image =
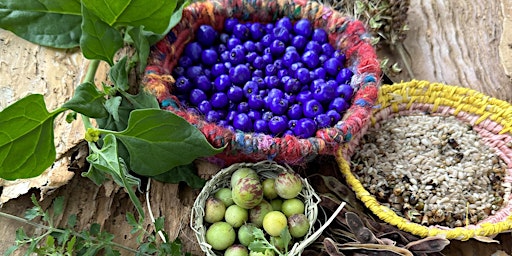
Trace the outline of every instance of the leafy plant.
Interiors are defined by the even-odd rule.
[[[198,129],[173,113],[160,109],[155,97],[143,90],[131,95],[128,74],[135,67],[140,75],[144,70],[151,46],[168,33],[180,21],[183,8],[189,4],[186,0],[156,0],[149,3],[143,0],[115,1],[85,0],[0,0],[0,28],[10,30],[20,37],[37,44],[58,48],[70,48],[79,46],[83,55],[91,60],[84,82],[77,86],[74,96],[60,107],[52,111],[48,111],[42,95],[36,94],[27,96],[4,109],[0,115],[0,178],[11,180],[38,176],[54,162],[56,157],[53,128],[55,117],[64,112],[68,112],[66,120],[72,121],[80,114],[86,129],[85,138],[89,146],[89,170],[83,174],[99,185],[106,179],[112,179],[125,189],[136,207],[140,220],[146,218],[135,190],[140,184],[140,176],[151,177],[161,181],[179,182],[184,181],[193,187],[201,187],[205,182],[194,174],[191,164],[195,159],[220,153],[224,148],[214,148]],[[110,64],[109,77],[112,84],[96,85],[93,80],[101,60]],[[25,240],[26,235],[20,230],[17,239],[42,249],[41,238]],[[73,242],[61,236],[60,240],[46,240],[46,245],[52,248],[58,244],[63,248]],[[135,47],[135,55],[114,57],[125,44]],[[104,235],[95,228],[85,235],[96,237]],[[37,212],[37,216],[47,217],[45,213]],[[98,127],[92,125],[91,118],[95,119]],[[107,245],[97,249],[111,250]],[[175,250],[174,245],[170,244],[170,251]],[[112,241],[107,235],[105,241]]]
[[[284,252],[279,249],[275,244],[272,238],[270,242],[266,239],[265,235],[261,229],[255,228],[253,229],[254,241],[249,244],[249,250],[257,252],[266,252],[266,250],[270,250],[276,254],[281,256],[288,255],[288,248],[292,238],[287,227],[281,232],[280,237],[282,240],[282,245]],[[267,255],[266,253],[263,254]]]
[[[134,227],[132,233],[140,233],[139,240],[140,246],[135,249],[113,242],[114,235],[103,230],[99,224],[93,223],[88,229],[78,232],[74,230],[77,220],[76,215],[70,215],[66,224],[64,227],[56,227],[55,222],[63,213],[64,197],[59,197],[55,198],[51,207],[52,211],[44,210],[38,202],[34,195],[30,198],[35,206],[26,211],[24,219],[17,217],[20,222],[35,226],[43,231],[42,235],[29,236],[22,227],[18,228],[16,232],[16,244],[7,249],[4,255],[9,256],[17,250],[21,248],[25,248],[25,255],[29,255],[33,253],[40,255],[61,255],[65,256],[78,255],[95,255],[100,252],[106,255],[120,255],[120,249],[138,255],[152,255],[155,253],[160,253],[157,255],[169,255],[178,256],[183,255],[181,243],[179,240],[158,244],[155,235],[144,230],[141,221],[137,222],[133,214],[127,213],[128,223]],[[157,232],[162,231],[164,222],[164,218],[160,216],[154,223]],[[43,223],[36,223],[32,221],[40,217]],[[5,216],[5,213],[0,212],[0,216]],[[10,219],[14,216],[8,216]]]

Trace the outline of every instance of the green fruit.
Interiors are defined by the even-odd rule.
[[[264,216],[263,223],[263,227],[264,229],[269,235],[274,236],[279,236],[283,230],[287,227],[287,219],[285,215],[281,212],[277,211],[272,211],[268,213]]]
[[[225,222],[216,222],[210,226],[206,232],[206,242],[211,245],[213,249],[218,250],[224,250],[233,244],[236,238],[236,234],[234,228],[229,224]]]
[[[282,205],[281,210],[285,215],[285,216],[289,217],[294,214],[297,214],[304,213],[305,207],[304,203],[300,200],[296,198],[291,198],[293,199],[287,199],[283,201]]]
[[[272,205],[268,202],[264,200],[262,200],[260,204],[249,210],[249,221],[258,227],[262,227],[263,223],[263,219],[265,215],[269,212],[273,210]]]
[[[279,198],[277,198],[272,200],[271,199],[270,204],[271,204],[274,211],[281,211],[282,207],[283,200]]]
[[[246,177],[240,179],[237,183],[232,189],[232,198],[235,204],[236,204],[243,208],[248,209],[253,208],[261,202],[263,198],[263,192],[261,184],[259,180],[252,177]]]
[[[212,197],[211,197],[206,200],[205,205],[205,211],[204,220],[209,223],[214,223],[220,221],[224,218],[226,208],[223,202],[216,198]]]
[[[228,188],[220,188],[214,195],[214,197],[222,201],[226,207],[227,207],[233,204],[234,203],[232,199],[232,191]]]
[[[249,256],[274,256],[275,254],[273,250],[271,249],[266,249],[264,252],[250,251]]]
[[[271,178],[266,178],[262,183],[264,197],[270,200],[277,198],[277,193],[274,187],[275,179]]]
[[[283,252],[285,251],[285,246],[284,239],[281,238],[281,236],[271,236],[270,239],[271,244],[272,244],[279,250]]]
[[[235,204],[230,206],[226,209],[224,218],[226,222],[233,226],[233,227],[237,228],[243,225],[248,219],[248,210],[241,207]]]
[[[245,245],[237,244],[231,245],[233,246],[228,247],[224,253],[224,256],[248,256],[249,254],[247,247],[243,246]]]
[[[285,199],[289,199],[297,197],[302,190],[302,182],[298,174],[292,173],[284,172],[279,174],[276,178],[274,187],[277,193],[281,198]]]
[[[231,179],[231,188],[233,188],[238,182],[241,178],[250,177],[252,177],[259,180],[259,178],[255,170],[248,168],[245,167],[243,168],[238,169],[232,174]]]
[[[293,214],[295,215],[291,215],[288,219],[288,223],[290,235],[295,238],[299,238],[305,236],[309,230],[310,226],[309,220],[307,218],[304,214]]]
[[[241,244],[247,246],[255,239],[254,234],[254,230],[257,229],[258,229],[254,224],[250,223],[246,223],[239,228],[238,233],[238,239]]]

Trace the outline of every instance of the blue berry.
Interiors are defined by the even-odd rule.
[[[300,83],[298,79],[288,77],[288,79],[284,79],[284,81],[283,90],[288,93],[296,93],[300,91],[302,85]]]
[[[274,38],[272,34],[267,34],[265,35],[264,35],[260,42],[261,42],[262,46],[265,47],[269,47],[272,43],[274,40]]]
[[[290,39],[290,34],[288,30],[284,27],[275,27],[273,30],[273,35],[275,39],[284,42],[282,43],[287,43]]]
[[[234,27],[239,23],[238,19],[234,18],[227,18],[224,23],[224,31],[226,31],[228,33],[233,33]]]
[[[237,111],[240,113],[245,113],[249,112],[250,108],[247,102],[243,101],[245,102],[240,102],[237,106]]]
[[[203,100],[198,106],[198,108],[201,112],[205,114],[212,110],[212,105],[211,107],[210,101],[206,100]]]
[[[348,84],[342,84],[337,87],[336,92],[337,97],[341,97],[342,98],[346,100],[344,101],[350,102],[354,91],[352,87]]]
[[[202,101],[207,100],[207,96],[205,92],[199,89],[192,89],[191,93],[190,91],[189,100],[191,104],[196,105],[196,106],[202,102]]]
[[[322,53],[330,57],[335,57],[333,56],[335,51],[335,50],[333,46],[328,43],[325,43],[321,45],[322,49]]]
[[[270,110],[276,115],[282,115],[286,113],[288,109],[288,100],[284,99],[286,98],[279,97],[275,97],[269,102],[271,103],[267,106],[269,110]]]
[[[225,45],[230,37],[230,35],[226,33],[221,33],[219,37],[219,41],[222,43],[219,45],[224,45],[225,47],[224,43]]]
[[[302,61],[308,68],[312,69],[317,67],[319,63],[319,57],[317,53],[313,51],[306,51],[302,56]]]
[[[331,101],[336,95],[336,88],[334,88],[331,84],[327,83],[325,83],[321,85],[314,91],[313,92],[313,98],[322,103],[325,103]]]
[[[335,110],[339,113],[343,113],[344,112],[349,108],[349,104],[342,98],[335,98],[329,105],[329,110]]]
[[[255,132],[259,133],[263,133],[267,134],[269,131],[268,125],[268,121],[261,119],[257,120],[255,120],[253,125],[254,131]]]
[[[302,91],[297,94],[296,99],[297,103],[301,105],[305,105],[306,102],[313,99],[313,93],[309,90],[304,90],[306,91]]]
[[[207,111],[205,118],[207,122],[214,123],[218,122],[220,119],[220,117],[219,112],[215,111],[216,110],[212,110],[208,112]]]
[[[233,33],[232,33],[234,37],[239,39],[242,41],[249,39],[250,33],[250,31],[248,27],[244,24],[237,24],[233,29]]]
[[[296,71],[296,75],[295,76],[301,83],[306,84],[310,82],[311,80],[310,71],[306,68],[300,68]]]
[[[336,82],[340,84],[342,84],[349,83],[353,75],[353,73],[350,69],[346,68],[342,68],[344,69],[341,69],[336,77]]]
[[[296,48],[299,51],[303,51],[308,41],[304,36],[298,35],[292,38],[292,46]]]
[[[230,100],[235,103],[237,103],[241,102],[244,96],[244,93],[242,88],[238,86],[231,86],[228,90],[227,95],[229,100]]]
[[[217,32],[209,25],[201,25],[196,32],[196,38],[199,43],[204,47],[208,47],[212,46],[215,41],[217,36]]]
[[[255,120],[260,120],[262,116],[262,113],[261,112],[257,110],[252,109],[248,111],[247,114],[251,119],[254,123]]]
[[[199,62],[201,57],[202,50],[203,50],[201,46],[198,42],[193,42],[188,44],[185,47],[183,54],[188,57],[194,62]]]
[[[194,63],[190,57],[186,55],[182,55],[179,59],[178,61],[178,65],[185,68],[192,66]]]
[[[211,68],[211,75],[216,78],[224,74],[227,74],[228,70],[228,68],[223,64],[225,63],[215,63]]]
[[[297,121],[293,131],[295,135],[296,136],[300,138],[308,138],[314,136],[316,129],[316,124],[312,119],[308,118],[302,118]]]
[[[210,92],[212,89],[212,83],[209,78],[204,75],[199,75],[194,81],[195,87],[205,92]]]
[[[311,34],[312,36],[313,29],[312,25],[310,21],[306,19],[301,19],[294,24],[294,30],[295,34],[303,36],[306,38],[310,38]]]
[[[192,80],[203,74],[203,68],[200,66],[191,66],[186,69],[186,77],[191,80]]]
[[[326,114],[320,114],[314,118],[314,120],[316,124],[318,129],[330,127],[331,123],[331,117]]]
[[[269,48],[272,55],[276,57],[278,57],[282,55],[285,51],[286,47],[284,42],[276,39],[276,40],[273,41]]]
[[[295,51],[286,51],[282,57],[282,62],[285,67],[289,67],[293,64],[298,62],[301,58],[299,54]]]
[[[210,66],[214,64],[218,61],[218,55],[216,51],[212,49],[205,49],[201,54],[202,63],[208,66]]]
[[[267,112],[263,112],[261,119],[266,121],[270,121],[270,120],[274,115],[274,113],[270,111],[265,111]]]
[[[334,57],[325,61],[323,65],[324,68],[327,73],[332,76],[337,76],[342,67],[342,63],[340,62],[338,58],[334,58]]]
[[[211,96],[210,101],[211,106],[216,109],[221,109],[227,106],[229,101],[228,97],[227,97],[226,93],[222,92],[216,92]]]
[[[246,113],[240,113],[236,115],[233,120],[233,127],[238,130],[240,130],[244,132],[249,132],[253,127],[252,121]]]
[[[264,108],[265,103],[261,95],[257,94],[251,94],[248,98],[248,102],[249,106],[251,109],[260,110]]]
[[[245,53],[241,48],[234,47],[230,52],[229,59],[229,60],[232,65],[238,65],[246,62]]]
[[[184,76],[186,72],[185,73],[185,68],[181,66],[178,66],[173,69],[172,73],[175,77]]]
[[[312,79],[316,80],[317,79],[325,79],[327,74],[326,70],[322,67],[320,67],[318,68],[313,71],[314,75]]]
[[[320,114],[324,112],[322,104],[318,101],[314,99],[307,101],[303,106],[303,115],[308,118],[313,118]]]
[[[254,23],[250,26],[249,31],[250,29],[250,35],[253,41],[259,41],[263,36],[265,32],[264,31],[264,27],[259,23]]]
[[[229,49],[229,51],[241,45],[241,40],[237,38],[231,37],[233,38],[229,38],[227,43],[226,45],[228,51]]]
[[[251,76],[251,73],[249,69],[246,65],[240,64],[229,70],[229,76],[232,82],[236,85],[241,85],[250,80]]]
[[[293,27],[293,25],[289,17],[283,17],[276,22],[275,27],[282,27],[289,31],[292,31]]]
[[[290,106],[287,112],[287,115],[289,119],[298,119],[302,118],[302,106],[299,104],[297,103]]]
[[[278,76],[266,76],[264,79],[264,81],[266,85],[265,87],[269,89],[277,88],[279,85],[279,78],[276,77]]]
[[[317,28],[313,30],[312,39],[312,40],[317,42],[321,44],[326,43],[328,39],[327,34],[327,32],[323,29]]]
[[[243,46],[246,52],[248,53],[252,52],[256,52],[257,48],[256,49],[256,44],[252,41],[247,41],[243,43]]]
[[[192,85],[186,77],[181,76],[176,80],[175,85],[176,89],[179,94],[185,94],[189,92],[192,88],[193,87]]]
[[[270,131],[271,132],[275,135],[279,134],[283,132],[288,128],[287,121],[281,116],[273,116],[268,123],[268,127]]]
[[[334,126],[340,119],[341,121],[341,115],[335,110],[330,110],[325,113],[330,117],[331,121],[330,126]]]
[[[319,55],[322,53],[322,49],[321,44],[315,41],[310,41],[306,44],[304,52],[305,51],[313,51]]]
[[[252,81],[247,81],[244,86],[243,89],[245,98],[247,98],[247,99],[252,95],[257,95],[259,91],[258,85],[256,82]]]

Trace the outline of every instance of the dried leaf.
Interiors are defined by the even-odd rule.
[[[499,244],[500,242],[498,240],[494,240],[494,239],[490,237],[480,236],[477,236],[473,237],[475,240],[486,243],[495,243]]]
[[[344,256],[344,254],[338,250],[338,246],[333,240],[329,238],[325,238],[323,242],[325,251],[331,256]]]
[[[361,220],[356,214],[351,212],[347,212],[345,215],[347,222],[347,223],[349,227],[356,237],[356,239],[360,242],[365,244],[369,243],[370,244],[374,244],[381,243],[369,229],[365,227],[363,222]]]
[[[436,236],[434,237],[427,237],[423,239],[417,241],[411,242],[404,247],[405,248],[415,252],[416,253],[424,253],[439,252],[443,250],[449,243],[450,245],[450,241],[443,237]]]
[[[371,252],[372,255],[376,255],[377,252],[379,254],[377,255],[387,256],[385,255],[394,256],[414,256],[412,252],[404,248],[402,248],[390,245],[376,244],[350,243],[340,244],[339,250],[362,250],[366,251]]]
[[[326,187],[340,199],[346,202],[347,202],[347,204],[352,206],[356,209],[355,212],[360,213],[360,212],[364,212],[364,208],[362,206],[360,202],[356,197],[354,192],[346,185],[341,182],[336,178],[332,176],[321,176]]]

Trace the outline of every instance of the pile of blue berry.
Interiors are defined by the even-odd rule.
[[[343,114],[349,107],[354,90],[349,84],[353,74],[346,66],[346,56],[329,44],[326,30],[313,27],[309,20],[304,19],[293,22],[288,18],[282,18],[275,23],[264,24],[256,22],[241,23],[236,18],[227,18],[224,24],[224,30],[220,32],[208,25],[201,25],[196,32],[194,41],[186,45],[173,72],[176,81],[173,91],[182,104],[204,116],[206,120],[231,129],[268,134],[275,136],[293,135],[302,138],[313,137],[318,129],[332,126],[340,120]]]

